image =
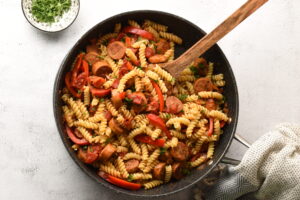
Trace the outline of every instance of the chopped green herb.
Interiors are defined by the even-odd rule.
[[[100,102],[104,102],[105,100],[106,99],[102,98],[101,97]]]
[[[77,91],[79,95],[80,94],[83,92],[80,90]]]
[[[205,65],[203,63],[199,63],[198,66],[200,68],[205,68]]]
[[[65,12],[69,10],[71,6],[71,0],[34,0],[32,1],[31,12],[32,14],[37,21],[40,22],[50,23],[50,24],[58,20],[57,19],[57,18],[62,16]]]
[[[158,82],[158,80],[152,80],[155,81],[157,84]]]
[[[185,169],[182,170],[182,172],[184,175],[188,175],[192,172],[191,171],[185,168]]]
[[[103,59],[106,57],[104,56],[97,56],[98,58]]]
[[[110,143],[111,139],[112,138],[107,138],[105,142],[105,144],[106,144]]]
[[[132,182],[133,180],[133,175],[132,174],[128,174],[130,175],[127,177],[127,181]]]
[[[222,100],[225,102],[226,102],[226,97],[224,95]]]
[[[137,66],[138,69],[142,70],[142,67],[141,66]]]
[[[182,101],[184,101],[187,97],[189,95],[185,94],[181,94],[177,97]]]
[[[90,152],[94,152],[93,151],[92,145],[89,149]]]
[[[171,83],[176,81],[176,80],[173,76],[170,82],[171,82]]]
[[[124,37],[120,40],[124,43],[125,43],[125,39]]]
[[[165,115],[167,119],[170,119],[171,115],[168,113],[165,114]]]
[[[106,41],[103,41],[103,45],[107,46],[108,44],[108,40],[104,40]]]
[[[85,150],[89,149],[88,148],[87,144],[86,146],[85,144],[82,148]]]
[[[199,78],[199,72],[198,68],[194,66],[190,66],[190,70],[192,71],[194,76],[197,78]]]
[[[167,149],[163,147],[161,147],[160,150],[160,155],[164,154],[165,153]]]
[[[124,98],[125,101],[129,103],[131,103],[133,100],[126,97],[127,98]]]

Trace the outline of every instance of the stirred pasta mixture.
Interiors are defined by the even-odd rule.
[[[168,27],[146,19],[142,25],[133,20],[129,20],[127,25],[119,23],[115,25],[113,32],[101,36],[90,43],[83,52],[79,53],[70,71],[65,75],[65,87],[62,91],[62,99],[64,103],[62,107],[67,135],[74,144],[72,148],[76,151],[79,159],[99,170],[98,174],[108,182],[127,189],[136,190],[142,187],[149,189],[173,180],[179,180],[189,173],[191,169],[206,163],[213,157],[215,144],[222,133],[222,127],[229,122],[228,109],[222,93],[225,84],[223,74],[214,74],[214,64],[207,61],[203,58],[198,58],[187,67],[176,80],[159,64],[174,60],[175,45],[179,45],[183,42],[181,38],[168,31]]]

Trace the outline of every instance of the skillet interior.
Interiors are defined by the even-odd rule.
[[[182,38],[184,42],[182,46],[178,46],[175,53],[176,57],[182,53],[205,35],[205,32],[203,31],[195,25],[182,18],[165,12],[144,10],[142,11],[135,11],[123,13],[112,17],[105,20],[96,25],[80,38],[66,56],[60,67],[55,80],[53,95],[53,105],[55,118],[57,127],[64,144],[74,161],[79,165],[82,170],[99,183],[115,191],[135,196],[148,197],[155,197],[167,195],[180,191],[194,184],[206,176],[215,166],[219,162],[226,152],[231,143],[236,128],[238,117],[238,93],[235,78],[229,63],[220,48],[215,44],[204,56],[207,60],[215,63],[215,69],[214,73],[223,73],[225,78],[226,84],[224,94],[228,103],[229,109],[229,116],[233,118],[231,124],[225,126],[224,132],[220,139],[219,144],[217,144],[212,164],[201,170],[194,169],[191,174],[179,181],[168,183],[150,190],[129,191],[110,184],[99,177],[94,169],[82,163],[71,148],[71,143],[64,131],[63,124],[61,107],[62,103],[59,92],[64,86],[64,77],[67,71],[69,71],[73,61],[78,53],[83,50],[88,43],[89,39],[99,36],[112,31],[115,23],[122,22],[124,25],[128,19],[132,19],[141,22],[145,19],[149,19],[169,26],[169,31],[178,35]]]

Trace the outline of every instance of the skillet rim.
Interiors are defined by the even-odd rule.
[[[61,138],[63,143],[69,154],[75,162],[80,168],[83,171],[90,177],[98,183],[114,191],[115,192],[137,197],[145,197],[149,198],[162,197],[180,192],[194,185],[207,176],[222,159],[224,157],[230,146],[234,137],[238,121],[239,107],[239,103],[238,90],[236,80],[230,64],[225,55],[217,43],[214,46],[219,52],[224,61],[227,66],[228,73],[230,73],[232,80],[234,90],[233,92],[234,96],[233,97],[236,103],[233,107],[235,110],[234,116],[232,116],[234,123],[231,130],[230,134],[226,135],[229,139],[225,147],[222,151],[219,156],[211,165],[207,166],[208,170],[201,176],[194,181],[189,184],[183,186],[179,189],[164,193],[151,195],[147,194],[140,194],[134,193],[135,191],[126,190],[122,188],[113,185],[109,183],[102,179],[99,182],[99,178],[97,174],[93,173],[85,167],[84,168],[85,164],[78,160],[78,158],[72,154],[72,150],[65,139],[64,135],[65,135],[64,131],[60,129],[59,120],[58,120],[60,115],[58,102],[60,97],[59,89],[59,82],[62,78],[64,68],[66,68],[66,61],[69,56],[74,52],[79,51],[75,47],[79,46],[83,42],[85,38],[93,32],[97,27],[101,27],[101,25],[118,17],[122,17],[126,15],[144,13],[149,13],[153,15],[157,14],[164,15],[171,17],[175,19],[180,20],[189,25],[193,27],[205,35],[206,33],[199,27],[193,23],[177,15],[162,11],[156,10],[134,10],[117,14],[103,20],[96,24],[82,35],[72,47],[68,52],[62,61],[56,75],[54,84],[53,93],[53,109],[55,121],[56,126]]]

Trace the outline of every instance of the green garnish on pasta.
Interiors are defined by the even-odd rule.
[[[52,23],[56,21],[58,17],[62,16],[65,12],[69,10],[71,6],[71,0],[34,0],[32,1],[31,12],[32,14],[37,21],[42,22],[48,23]]]
[[[127,25],[119,23],[115,25],[114,31],[93,39],[91,43],[86,48],[86,52],[81,53],[76,57],[74,67],[65,75],[65,87],[62,91],[63,109],[63,118],[69,138],[76,146],[75,150],[80,160],[99,170],[99,175],[109,182],[123,188],[136,190],[141,188],[150,189],[173,180],[177,180],[191,173],[192,169],[197,167],[213,158],[214,148],[222,133],[222,127],[231,120],[227,115],[228,109],[222,93],[225,83],[223,74],[214,74],[214,64],[201,57],[194,60],[191,66],[182,71],[179,77],[175,80],[170,73],[163,69],[160,64],[174,60],[175,45],[182,45],[182,39],[169,31],[167,26],[146,20],[143,25],[130,19]]]

